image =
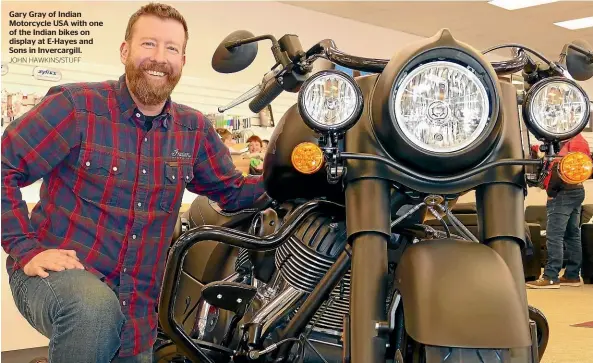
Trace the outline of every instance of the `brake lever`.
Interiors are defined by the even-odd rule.
[[[224,106],[218,107],[218,112],[222,113],[257,96],[261,91],[270,79],[274,78],[281,70],[275,69],[277,70],[273,69],[266,73],[263,78],[260,84],[255,86],[238,97],[226,105]]]

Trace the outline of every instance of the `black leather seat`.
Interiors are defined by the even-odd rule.
[[[258,212],[267,208],[271,203],[270,198],[265,194],[257,200],[252,207],[235,211],[224,210],[215,202],[210,200],[206,197],[202,196],[198,196],[192,203],[188,211],[188,217],[191,228],[203,225],[212,225],[232,227],[242,223],[247,219],[249,219]]]

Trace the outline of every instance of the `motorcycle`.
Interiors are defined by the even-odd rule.
[[[539,362],[547,346],[549,330],[545,316],[527,303],[522,258],[529,247],[524,234],[524,200],[528,187],[542,183],[552,162],[557,162],[564,181],[578,184],[592,175],[593,163],[586,154],[572,153],[558,158],[559,143],[584,130],[590,113],[588,96],[574,79],[582,81],[593,77],[593,55],[587,42],[578,41],[565,45],[558,63],[521,44],[505,44],[481,52],[455,38],[445,28],[432,37],[414,43],[396,52],[391,59],[365,58],[344,53],[328,38],[304,51],[297,35],[256,36],[246,31],[233,32],[219,45],[211,61],[216,72],[233,73],[247,68],[256,57],[258,41],[269,40],[276,64],[259,85],[220,110],[248,101],[252,112],[258,113],[284,91],[298,93],[298,102],[284,114],[274,131],[265,158],[263,176],[267,193],[248,210],[228,211],[204,197],[198,197],[179,219],[164,275],[159,307],[159,338],[155,348],[155,362],[395,362],[433,363],[438,362]],[[476,236],[454,214],[458,198],[475,190],[479,229]],[[335,69],[312,71],[318,58],[351,69],[371,73],[356,78]],[[483,54],[504,47],[512,49],[512,59],[490,63]],[[529,158],[532,135],[541,141],[542,158]],[[522,71],[526,91],[518,91],[508,76]],[[440,228],[426,225],[428,219],[439,220]]]

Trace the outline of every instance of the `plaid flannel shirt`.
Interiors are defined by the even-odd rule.
[[[38,105],[8,126],[2,138],[2,246],[9,255],[7,266],[9,273],[23,266],[38,253],[47,249],[74,249],[87,270],[92,272],[118,293],[121,308],[126,320],[121,336],[120,357],[131,356],[151,348],[156,338],[157,317],[155,310],[159,295],[166,257],[185,189],[215,199],[223,208],[238,209],[251,205],[264,192],[261,177],[244,177],[234,166],[228,150],[215,131],[213,125],[198,111],[168,100],[161,115],[154,119],[152,129],[144,130],[144,116],[136,109],[123,76],[117,81],[71,84],[52,87]],[[43,178],[39,201],[30,214],[19,189]]]

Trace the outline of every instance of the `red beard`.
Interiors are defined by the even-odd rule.
[[[129,88],[139,102],[144,105],[151,106],[157,105],[166,101],[179,81],[181,76],[181,72],[173,74],[173,70],[166,64],[147,61],[136,67],[132,61],[132,57],[130,57],[125,65],[125,69]],[[157,78],[146,74],[148,70],[164,73],[163,81],[159,82],[150,78]]]

